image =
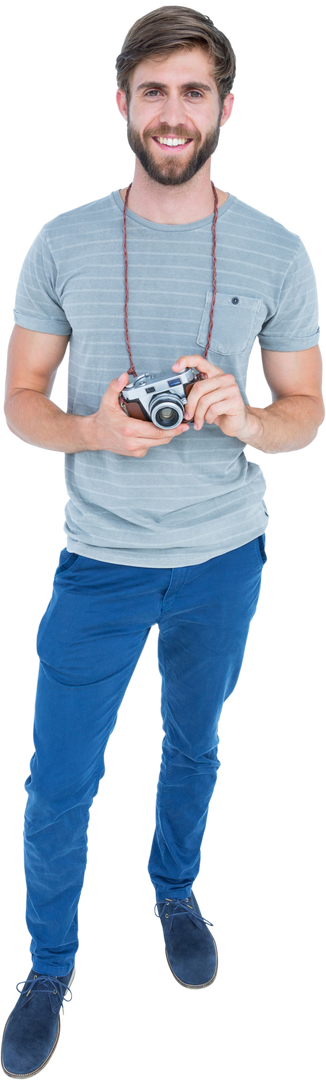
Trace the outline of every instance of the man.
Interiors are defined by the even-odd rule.
[[[89,810],[104,772],[104,753],[122,699],[152,625],[158,624],[164,736],[157,795],[156,826],[148,867],[156,895],[155,915],[160,916],[170,970],[181,985],[197,989],[213,984],[217,970],[217,948],[192,888],[200,866],[200,849],[217,772],[218,722],[222,707],[238,680],[251,619],[257,606],[265,554],[265,482],[260,468],[245,458],[245,443],[270,454],[305,447],[315,438],[323,416],[315,279],[309,259],[300,238],[228,193],[211,187],[210,168],[220,129],[232,115],[235,60],[231,44],[209,19],[192,9],[168,5],[148,14],[131,28],[117,61],[118,103],[136,159],[133,185],[45,224],[26,257],[18,283],[14,329],[9,347],[6,415],[10,429],[25,441],[65,453],[69,501],[66,508],[67,547],[61,552],[51,600],[38,631],[39,674],[34,725],[35,750],[28,779],[24,837],[28,924],[33,966],[3,1032],[2,1065],[9,1076],[36,1074],[52,1055],[60,1033],[59,1009],[75,972],[78,903],[84,877]],[[121,395],[133,374],[170,372],[173,389],[180,373],[192,368],[203,377],[194,377],[181,423],[169,428],[127,415]],[[257,334],[273,403],[264,409],[248,406],[245,389],[248,358]],[[69,340],[70,344],[68,414],[64,414],[48,397]]]

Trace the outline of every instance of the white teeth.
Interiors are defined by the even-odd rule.
[[[186,143],[187,139],[182,139],[174,138],[176,139],[167,138],[163,138],[159,137],[158,140],[160,144],[162,144],[172,146],[182,145]]]

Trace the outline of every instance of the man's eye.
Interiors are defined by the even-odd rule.
[[[202,95],[199,90],[188,90],[187,93],[190,94],[195,94],[199,96],[197,97],[202,97]],[[150,93],[151,94],[159,94],[162,92],[159,90],[148,90],[145,96],[148,97]]]

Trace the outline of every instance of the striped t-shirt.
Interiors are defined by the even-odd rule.
[[[251,541],[266,530],[268,515],[263,497],[266,485],[260,466],[247,460],[244,442],[223,434],[218,426],[205,424],[199,432],[192,428],[166,445],[151,448],[142,459],[106,451],[87,451],[66,455],[66,481],[69,498],[64,517],[68,551],[105,561],[138,566],[169,567],[201,563]],[[14,315],[16,324],[34,331],[70,335],[68,386],[68,412],[85,416],[95,412],[110,381],[129,368],[124,326],[123,202],[117,190],[106,197],[60,215],[43,226],[25,258],[18,283]],[[316,283],[312,266],[301,239],[278,223],[230,194],[218,212],[216,250],[217,262],[217,290],[212,337],[208,360],[234,375],[246,404],[246,376],[249,357],[256,335],[262,347],[278,351],[307,350],[319,340]],[[129,284],[129,335],[136,373],[167,371],[179,356],[205,353],[212,293],[212,216],[183,225],[158,224],[127,210],[127,237]]]

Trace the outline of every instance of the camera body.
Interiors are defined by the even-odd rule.
[[[176,427],[182,422],[188,395],[195,382],[206,377],[206,376],[195,368],[186,368],[176,373],[171,369],[165,372],[152,373],[146,372],[127,384],[121,393],[119,399],[121,405],[127,415],[134,418],[153,422],[159,429],[170,430]]]

